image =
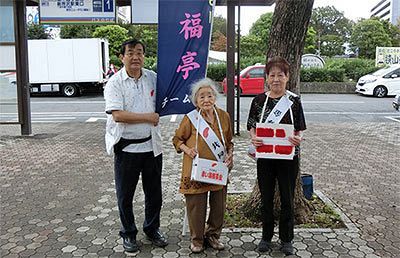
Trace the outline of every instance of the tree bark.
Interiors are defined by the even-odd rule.
[[[303,51],[308,26],[311,16],[314,0],[277,0],[272,23],[269,40],[269,47],[267,53],[267,62],[269,57],[280,56],[286,58],[290,64],[288,89],[296,93],[300,93],[300,72],[301,58]]]
[[[277,0],[273,17],[272,26],[269,39],[269,47],[267,53],[267,59],[276,56],[280,56],[286,58],[290,64],[289,75],[289,79],[287,87],[289,90],[298,94],[300,93],[300,72],[301,58],[303,51],[308,26],[311,16],[314,0]],[[311,206],[307,201],[303,195],[301,179],[299,173],[296,184],[295,195],[295,224],[306,223],[311,213]],[[243,209],[246,215],[254,218],[261,219],[261,199],[258,184],[255,184],[251,195],[244,205]],[[278,188],[276,183],[276,188],[274,202],[274,210],[275,218],[279,218],[280,208],[280,201]]]

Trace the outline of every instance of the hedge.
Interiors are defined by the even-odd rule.
[[[340,69],[344,69],[345,71],[345,75],[346,79],[356,81],[362,76],[373,72],[379,69],[378,67],[375,67],[375,60],[369,59],[362,59],[358,58],[352,59],[338,59],[332,58],[326,60],[326,68]]]
[[[302,68],[300,72],[300,81],[303,82],[343,82],[344,80],[345,74],[345,70],[343,69],[329,68]]]
[[[344,69],[320,69],[312,68],[310,69],[301,69],[301,81],[307,82],[311,82],[315,81],[320,82],[326,81],[339,82],[344,82]],[[226,76],[226,64],[208,64],[207,75],[208,77],[216,81],[222,81]]]
[[[326,65],[323,69],[314,68],[301,69],[301,82],[332,82],[357,81],[362,76],[375,71],[380,68],[375,67],[375,63],[374,60],[368,59],[339,59],[331,58],[326,60]],[[212,79],[219,82],[223,80],[226,76],[226,63],[220,64],[208,64],[207,76]],[[241,58],[241,70],[248,66],[258,63],[265,64],[265,56],[258,56],[250,58]],[[145,67],[154,71],[157,71],[157,59],[154,57],[147,57],[145,60]]]

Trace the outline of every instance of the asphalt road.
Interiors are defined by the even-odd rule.
[[[367,97],[354,94],[302,94],[302,100],[307,122],[310,123],[332,123],[355,122],[400,122],[400,113],[395,111],[391,105],[393,97],[381,98]],[[101,94],[92,94],[74,98],[69,98],[53,96],[37,96],[31,97],[31,101],[32,123],[38,123],[79,122],[97,122],[105,119],[104,106],[104,100]],[[0,121],[16,121],[17,117],[17,108],[16,104],[10,103],[3,103],[0,107]],[[251,101],[253,97],[252,96],[241,97],[240,120],[241,124],[246,121]],[[220,96],[218,100],[218,105],[222,108],[226,108],[226,96]],[[179,116],[168,116],[161,119],[166,120],[171,120],[179,119]],[[235,120],[237,119],[235,114]]]

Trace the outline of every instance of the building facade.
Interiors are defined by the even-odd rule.
[[[371,9],[370,14],[372,18],[374,16],[386,20],[390,21],[392,24],[396,25],[400,23],[400,0],[381,0]]]

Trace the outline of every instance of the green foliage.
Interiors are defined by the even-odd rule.
[[[124,24],[120,24],[120,26],[124,28],[128,31],[127,36],[128,39],[136,39],[142,41],[146,48],[146,56],[149,57],[156,57],[157,55],[157,49],[158,35],[157,26],[155,25],[140,25]]]
[[[301,82],[342,82],[348,80],[357,81],[362,76],[377,70],[375,66],[375,61],[370,59],[344,59],[333,58],[325,60],[327,65],[323,69],[317,68],[301,68]],[[208,64],[207,76],[216,81],[222,81],[226,76],[226,64]],[[265,64],[266,56],[256,56],[254,57],[241,59],[241,70],[247,67],[258,63]]]
[[[345,73],[344,69],[330,68],[305,68],[300,70],[300,77],[302,82],[343,82],[344,80],[344,75]]]
[[[239,61],[241,61],[241,66],[240,64],[241,70],[249,66],[254,65],[258,63],[259,64],[265,64],[266,58],[265,54],[260,56],[254,56],[243,58]]]
[[[141,25],[141,30],[139,30],[137,38],[145,44],[146,48],[146,56],[149,57],[156,57],[157,55],[158,35],[157,26],[153,25]]]
[[[316,44],[317,40],[316,33],[315,29],[312,27],[308,27],[307,33],[306,36],[304,50],[304,54],[315,54],[316,52]]]
[[[268,45],[269,39],[270,29],[271,31],[273,13],[266,13],[262,15],[261,15],[259,19],[254,23],[250,29],[249,34],[249,35],[253,35],[257,37],[261,40],[262,44],[258,46],[261,50],[266,50]]]
[[[394,25],[387,20],[380,20],[380,21],[384,27],[384,28],[386,32],[389,36],[391,40],[391,45],[394,47],[399,47],[400,45],[400,23],[398,27]]]
[[[99,28],[99,25],[91,25],[75,24],[73,25],[61,25],[60,33],[60,37],[64,39],[75,38],[91,38],[93,37],[93,33],[98,26]]]
[[[213,19],[212,33],[211,42],[211,49],[217,51],[226,51],[226,45],[227,25],[227,21],[224,17],[220,16],[215,16]]]
[[[110,58],[110,64],[114,64],[115,66],[119,68],[123,66],[123,64],[121,60],[120,60],[118,56],[114,55],[111,55]]]
[[[321,36],[321,55],[331,57],[335,55],[340,55],[344,53],[344,49],[343,46],[344,42],[343,38],[337,35],[325,35]]]
[[[316,47],[322,55],[326,55],[330,56],[339,55],[343,54],[343,50],[342,46],[349,38],[352,30],[353,22],[346,18],[343,13],[339,11],[332,6],[328,6],[324,7],[320,7],[313,10],[312,16],[310,22],[310,26],[315,29],[317,38],[316,43]]]
[[[220,82],[226,77],[226,64],[224,63],[222,64],[209,64],[207,68],[207,77],[215,81]]]
[[[213,22],[212,35],[214,35],[214,33],[218,31],[219,32],[223,34],[225,37],[227,34],[227,21],[224,17],[220,16],[214,16],[213,18]]]
[[[360,57],[371,58],[375,58],[376,47],[388,47],[392,46],[391,40],[388,34],[385,30],[384,25],[379,20],[373,19],[366,19],[358,22],[354,27],[352,35],[350,40],[353,48],[358,48],[358,52]]]
[[[28,25],[27,29],[27,33],[28,39],[46,39],[50,38],[48,34],[45,32],[45,28],[41,25],[37,25],[32,23],[33,24]]]
[[[222,81],[226,76],[226,63],[221,63],[223,64],[209,64],[207,70],[207,77],[208,77],[216,81]],[[241,59],[241,67],[240,71],[249,66],[250,66],[254,65],[258,63],[261,64],[265,64],[266,57],[264,56],[254,56],[256,57],[245,58]],[[235,74],[237,69],[235,64]]]
[[[356,58],[358,59],[327,59],[326,62],[326,67],[329,69],[344,69],[345,75],[346,78],[350,80],[357,81],[362,76],[371,73],[375,71],[380,68],[375,67],[375,60],[369,59],[362,59]]]
[[[120,48],[121,44],[128,39],[127,35],[128,31],[124,28],[118,25],[107,25],[105,26],[97,27],[93,33],[93,37],[107,39],[109,43],[109,50],[110,56],[115,55],[115,56],[119,56]]]
[[[241,37],[240,46],[240,54],[242,58],[247,58],[255,56],[259,56],[266,55],[266,49],[261,48],[260,46],[263,46],[263,43],[260,37],[253,35],[249,35],[247,36],[243,36]]]
[[[338,11],[334,6],[326,6],[324,7],[320,7],[313,9],[312,16],[310,22],[310,26],[314,28],[319,36],[326,35],[336,35],[342,37],[343,39],[348,38],[351,32],[352,22],[344,16],[343,12]]]
[[[144,68],[155,71],[156,73],[157,71],[157,57],[150,57],[146,56],[144,62]]]

